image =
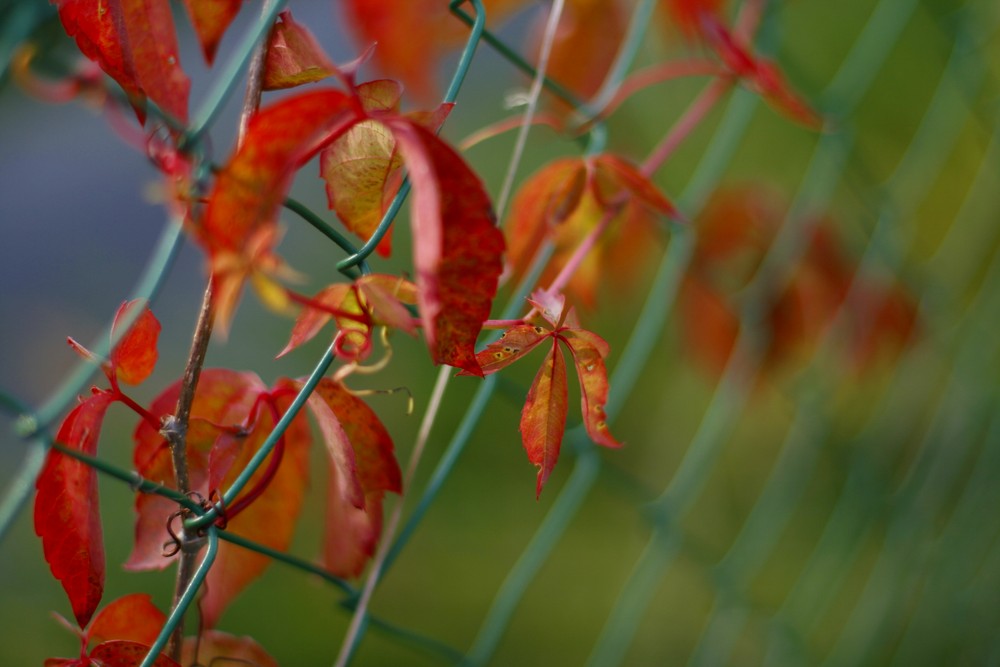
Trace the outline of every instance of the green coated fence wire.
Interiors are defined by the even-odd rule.
[[[673,473],[646,497],[618,492],[643,523],[645,544],[635,555],[598,631],[587,638],[590,666],[645,664],[637,646],[641,625],[658,622],[651,611],[666,580],[690,560],[697,567],[710,600],[687,648],[672,652],[676,664],[857,665],[945,664],[1000,655],[1000,608],[990,601],[1000,587],[1000,522],[988,516],[1000,501],[1000,389],[1000,346],[995,332],[1000,305],[1000,232],[970,250],[967,238],[979,235],[983,210],[1000,216],[994,190],[1000,174],[1000,120],[983,108],[983,91],[997,91],[997,72],[982,56],[995,36],[1000,17],[990,0],[972,0],[948,11],[943,37],[948,47],[915,131],[897,163],[880,183],[859,183],[858,174],[868,174],[856,118],[913,22],[943,9],[929,0],[878,0],[819,97],[819,108],[832,119],[829,131],[818,136],[776,239],[746,289],[737,345]],[[766,342],[761,332],[770,297],[806,250],[805,230],[814,211],[827,210],[844,190],[857,199],[871,222],[840,315],[862,293],[861,280],[891,272],[918,288],[921,320],[928,323],[918,348],[895,363],[866,420],[848,437],[841,435],[833,402],[837,387],[825,375],[843,331],[839,316],[821,339],[788,400],[787,425],[763,464],[766,473],[727,545],[696,552],[686,523],[720,468],[752,403]],[[579,426],[567,431],[562,454],[572,469],[485,609],[475,610],[479,623],[466,649],[394,623],[392,611],[374,616],[361,604],[361,628],[342,648],[355,663],[368,626],[398,644],[443,664],[498,665],[521,607],[608,471],[605,458]],[[53,445],[50,430],[97,368],[85,362],[34,412],[9,395],[0,394],[3,411],[19,416],[17,435],[28,443],[25,459],[0,503],[0,541],[29,497],[49,447],[54,446],[142,492],[165,495],[193,512],[184,529],[204,534],[206,546],[192,578],[142,665],[151,666],[195,598],[214,562],[222,539],[319,578],[336,590],[346,611],[358,608],[359,588],[292,554],[280,552],[219,528],[217,508],[206,510],[184,496],[107,462]],[[626,342],[610,361],[609,421],[621,420],[669,326],[694,249],[695,232],[676,224]],[[755,93],[738,87],[730,96],[677,203],[687,217],[696,218],[733,164],[762,105]],[[380,577],[400,561],[483,422],[501,379],[490,375],[478,386],[425,483],[409,492],[417,500],[388,550]],[[958,213],[927,259],[913,225],[927,194],[971,131],[990,138]],[[636,0],[622,46],[607,79],[592,99],[583,101],[548,76],[540,78],[546,90],[569,105],[590,131],[581,140],[588,153],[602,151],[609,131],[603,120],[589,124],[616,93],[638,57],[656,2]],[[762,603],[754,585],[779,558],[782,545],[820,473],[832,474],[832,498],[797,571],[776,603]],[[200,156],[205,136],[285,2],[267,0],[184,132],[183,149]],[[400,212],[411,186],[405,180],[369,241],[357,246],[304,204],[290,197],[283,204],[343,251],[335,267],[351,279],[372,272],[367,261]],[[534,66],[488,27],[482,1],[451,0],[449,10],[471,29],[444,99],[455,102],[480,41],[495,49],[512,67],[534,76]],[[324,352],[276,427],[224,495],[221,504],[232,503],[265,460],[334,361],[332,346]],[[170,220],[134,294],[154,300],[181,246],[181,223]],[[553,250],[549,246],[513,292],[500,319],[515,318]],[[925,637],[935,628],[951,639],[963,637],[960,625],[979,612],[982,627],[951,653]],[[761,48],[767,51],[781,40],[771,11],[765,18]],[[113,345],[108,332],[92,348],[105,357]],[[939,377],[925,379],[928,358],[939,361]],[[934,284],[934,277],[948,273],[948,284]]]

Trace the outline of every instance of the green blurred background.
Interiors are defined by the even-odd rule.
[[[702,202],[696,191],[716,183],[765,182],[836,221],[852,256],[899,278],[920,303],[921,334],[897,361],[858,376],[819,356],[793,377],[760,383],[750,394],[718,385],[694,364],[681,344],[670,300],[651,306],[668,316],[613,429],[626,448],[598,453],[597,476],[564,531],[559,538],[517,604],[490,665],[670,664],[877,665],[998,664],[1000,653],[1000,407],[998,401],[1000,162],[997,149],[1000,5],[993,0],[800,0],[775,3],[764,32],[790,81],[838,123],[822,136],[799,127],[743,92],[714,112],[657,176],[658,184],[690,208]],[[54,107],[28,97],[6,77],[0,94],[0,387],[37,406],[74,365],[65,336],[91,342],[133,288],[166,217],[148,195],[156,173],[94,110],[75,104]],[[516,421],[534,369],[521,367],[506,376],[436,501],[372,600],[373,614],[465,652],[477,639],[498,590],[575,475],[584,478],[595,458],[589,448],[568,445],[540,500],[534,499],[534,473],[521,448]],[[284,665],[332,664],[349,620],[335,589],[312,577],[276,564],[225,613],[220,629],[254,637]],[[48,613],[70,614],[65,595],[47,570],[28,510],[0,546],[0,665],[38,665],[48,656],[75,654],[77,643]],[[228,342],[213,341],[208,364],[256,370],[265,380],[306,374],[322,350],[323,340],[275,362],[291,324],[245,298]],[[181,373],[204,278],[199,250],[185,247],[154,310],[164,326],[158,370],[135,397],[145,400]],[[406,385],[416,398],[416,415],[407,417],[401,396],[374,397],[372,404],[388,424],[404,468],[436,374],[419,342],[398,338],[392,368],[359,384],[377,388]],[[702,82],[684,81],[639,92],[609,122],[609,147],[641,160],[697,92]],[[163,609],[169,604],[173,573],[126,574],[118,568],[131,547],[131,491],[115,480],[100,481],[109,568],[105,600],[146,590]],[[444,134],[453,141],[506,114],[503,97],[527,84],[487,47],[482,47]],[[602,309],[586,315],[587,326],[612,343],[611,369],[623,355],[656,268],[650,265],[635,294],[604,293]],[[281,254],[320,285],[334,279],[339,252],[293,219]],[[477,381],[454,379],[412,488],[421,490],[463,414]],[[355,665],[437,665],[447,659],[372,628],[356,656]],[[351,58],[355,47],[340,31],[339,7],[310,1],[294,5],[297,20],[310,26],[339,63]],[[21,26],[44,18],[43,31],[59,32],[46,5],[0,4],[0,53],[6,58]],[[496,195],[512,148],[513,132],[469,151],[467,157]],[[317,553],[324,479],[315,479],[292,551],[308,559]],[[113,407],[101,441],[100,456],[129,467],[131,416]],[[575,155],[576,147],[543,128],[533,131],[519,180],[556,155]],[[7,487],[25,451],[3,415],[0,490]],[[653,26],[639,59],[647,63],[680,53],[684,46]],[[212,82],[198,66],[189,27],[180,21],[186,68],[194,72],[194,101]],[[321,184],[308,166],[292,192],[317,211],[325,207]],[[499,33],[519,46],[535,9],[515,17]],[[400,224],[395,258],[375,270],[407,269],[408,234]],[[722,154],[722,170],[707,177],[701,159]],[[231,138],[224,130],[215,139],[216,155],[226,155]],[[219,129],[231,127],[237,108],[231,103]]]

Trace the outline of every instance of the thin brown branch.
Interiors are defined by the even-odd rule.
[[[203,367],[213,327],[214,316],[212,283],[210,279],[205,290],[194,333],[175,414],[166,420],[161,431],[169,442],[174,469],[179,490],[185,494],[191,492],[186,455],[187,430],[198,381]],[[242,145],[250,120],[260,105],[265,43],[257,46],[249,66],[247,86],[238,129],[238,145]],[[182,539],[173,600],[174,608],[190,585],[197,563],[197,555],[201,548],[203,540],[197,535],[183,535]],[[175,660],[179,660],[183,642],[184,622],[182,618],[177,624],[167,646],[167,654]]]

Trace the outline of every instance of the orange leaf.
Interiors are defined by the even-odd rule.
[[[161,325],[143,300],[135,300],[122,304],[116,313],[112,327],[112,339],[118,335],[119,323],[127,317],[130,311],[136,308],[143,308],[142,312],[135,320],[128,331],[120,340],[112,352],[110,361],[112,372],[118,380],[130,385],[139,385],[152,373],[158,358],[157,343]]]
[[[97,476],[93,468],[52,448],[48,453],[45,464],[36,482],[37,493],[34,510],[35,533],[41,538],[45,557],[55,578],[61,583],[68,596],[79,627],[85,627],[99,604],[103,591],[106,567],[102,528],[99,514]],[[72,410],[63,422],[55,438],[56,442],[91,456],[95,455],[103,419],[108,407],[116,398],[109,392],[97,392]]]
[[[614,61],[628,24],[628,13],[622,3],[615,0],[570,0],[566,4],[555,39],[552,45],[547,72],[549,76],[582,98],[588,98],[598,90]],[[539,26],[544,25],[545,17],[540,17]],[[540,36],[543,30],[536,29],[536,34]]]
[[[182,652],[182,661],[184,665],[249,665],[256,667],[278,667],[277,663],[252,637],[238,637],[216,630],[205,630],[196,637],[189,637],[184,640]]]
[[[595,304],[599,284],[610,276],[615,287],[627,287],[630,279],[643,264],[642,258],[657,247],[656,215],[676,215],[673,205],[642,173],[622,158],[608,153],[585,159],[573,158],[553,161],[534,174],[522,185],[512,203],[509,219],[510,259],[515,277],[524,274],[545,238],[555,243],[554,253],[541,278],[540,283],[551,282],[576,251],[608,214],[616,215],[570,278],[566,291],[589,307]],[[619,261],[623,255],[628,261]]]
[[[581,411],[585,427],[591,440],[596,444],[611,447],[619,447],[623,445],[613,437],[608,429],[605,411],[609,387],[604,359],[608,353],[608,347],[603,338],[591,332],[581,329],[569,329],[562,332],[562,340],[568,345],[573,357],[579,380],[581,392]]]
[[[194,26],[200,42],[206,62],[212,64],[219,44],[225,32],[239,11],[243,0],[184,0],[184,4]]]
[[[582,160],[574,158],[554,160],[531,176],[519,189],[512,203],[508,220],[509,261],[519,275],[526,271],[537,250],[545,238],[552,235],[556,226],[564,221],[577,209],[587,183],[587,173]]]
[[[415,284],[407,280],[386,274],[371,274],[358,278],[355,283],[362,296],[366,311],[371,315],[373,323],[400,329],[412,335],[416,329],[416,324],[406,305],[415,305],[417,301],[417,289]]]
[[[280,264],[271,253],[277,240],[276,216],[296,170],[327,142],[346,129],[355,119],[351,98],[340,91],[325,89],[286,98],[256,114],[250,123],[243,143],[216,179],[198,232],[211,257],[216,299],[216,318],[221,331],[226,331],[245,281],[255,272],[273,272]]]
[[[319,81],[337,73],[337,69],[307,28],[294,21],[290,10],[281,12],[270,34],[265,58],[263,80],[263,90],[274,90],[288,88]]]
[[[502,268],[503,236],[496,227],[490,200],[481,182],[459,155],[432,132],[416,122],[403,117],[390,117],[385,121],[394,134],[409,170],[414,189],[411,221],[413,229],[416,277],[420,310],[426,340],[434,361],[458,367],[482,377],[482,372],[476,360],[474,346],[484,321],[488,318]]]
[[[150,646],[155,642],[166,620],[166,615],[154,605],[149,594],[135,593],[118,598],[103,608],[96,616],[87,632],[87,640],[99,643],[114,640],[126,640]]]
[[[536,497],[540,496],[541,491],[558,459],[568,408],[568,394],[565,361],[557,342],[553,341],[551,353],[536,375],[525,402],[520,423],[523,445],[531,462],[539,468],[537,478]]]
[[[310,427],[301,413],[290,424],[284,435],[284,451],[276,471],[263,492],[237,516],[228,521],[227,531],[279,551],[288,550],[303,501],[308,477],[308,451],[311,440]],[[220,544],[218,556],[206,580],[206,591],[201,601],[202,618],[206,627],[214,627],[226,607],[243,589],[266,569],[272,560],[266,556],[228,543]],[[258,420],[247,437],[226,480],[227,487],[243,469],[273,429],[276,420],[267,409],[262,409]],[[267,474],[266,470],[277,454],[277,448],[271,455],[272,459],[251,477],[248,488],[252,487]],[[280,381],[274,389],[294,391],[296,386],[289,381]],[[283,412],[291,401],[291,395],[276,400]]]
[[[290,338],[284,349],[276,356],[281,357],[296,348],[314,338],[333,316],[330,312],[317,308],[305,306],[302,310],[294,323]],[[339,308],[351,288],[350,284],[340,283],[326,287],[312,298],[313,302],[335,308]]]
[[[438,58],[447,50],[458,44],[468,36],[468,28],[448,11],[448,3],[435,0],[349,0],[345,5],[346,17],[351,25],[351,33],[363,44],[376,43],[374,58],[379,67],[391,77],[402,80],[416,97],[425,101],[437,96],[436,73]],[[525,4],[525,0],[485,0],[485,9],[491,23],[498,20],[515,8]]]
[[[592,160],[594,171],[594,190],[597,200],[604,206],[609,206],[624,196],[632,196],[640,203],[659,214],[669,217],[677,216],[677,210],[669,199],[643,174],[633,165],[620,157],[613,154],[606,153],[595,156]]]

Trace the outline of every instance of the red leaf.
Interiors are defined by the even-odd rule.
[[[209,493],[209,462],[212,451],[223,432],[221,426],[242,426],[258,396],[267,388],[255,374],[208,368],[202,371],[192,407],[187,439],[187,457],[192,489],[207,497]],[[162,555],[163,545],[170,539],[166,529],[169,517],[178,509],[176,503],[155,494],[139,494],[136,498],[136,530],[133,550],[124,568],[128,570],[162,569],[171,562]],[[177,488],[169,449],[160,433],[144,420],[139,424],[133,435],[135,469],[147,480]],[[178,381],[162,392],[148,408],[157,419],[175,412],[182,382]]]
[[[120,0],[111,3],[111,12],[117,15],[120,4],[120,21],[125,34],[119,34],[120,41],[134,69],[139,86],[145,94],[162,109],[182,123],[186,123],[188,119],[188,101],[190,82],[181,68],[172,11],[168,0]]]
[[[218,665],[222,667],[226,665],[246,665],[256,667],[278,667],[277,662],[251,637],[238,637],[216,630],[205,630],[196,637],[189,637],[184,640],[182,655],[183,665]]]
[[[218,45],[227,29],[239,11],[243,0],[184,0],[184,4],[192,21],[201,44],[205,59],[210,65],[214,60]]]
[[[276,356],[280,357],[284,355],[315,337],[319,332],[334,316],[328,311],[307,306],[302,309],[293,326],[290,338],[284,349]],[[312,298],[314,302],[338,309],[352,286],[348,284],[340,283],[326,287]]]
[[[117,330],[133,308],[140,308],[144,309],[112,352],[110,361],[112,371],[119,381],[132,385],[140,384],[152,373],[158,357],[157,343],[161,325],[143,300],[134,300],[123,304],[117,311],[112,328],[112,338],[118,335]]]
[[[318,388],[309,398],[307,403],[313,414],[323,438],[330,465],[331,478],[330,485],[331,491],[329,495],[331,505],[345,503],[356,508],[364,508],[364,493],[358,477],[354,450],[341,422]]]
[[[337,68],[328,57],[307,28],[294,21],[289,10],[280,13],[278,20],[273,27],[269,38],[264,67],[263,90],[272,90],[288,88],[319,81],[337,73]]]
[[[483,376],[476,360],[474,346],[484,321],[488,318],[502,268],[503,236],[496,227],[489,198],[480,181],[458,154],[429,130],[409,119],[396,117],[386,119],[404,156],[414,187],[412,218],[418,299],[426,339],[435,363],[444,363],[461,368],[475,375]]]
[[[335,319],[339,330],[335,340],[335,352],[339,358],[351,361],[362,361],[370,354],[372,347],[372,331],[374,326],[381,325],[400,329],[412,335],[417,325],[405,304],[416,304],[416,288],[413,283],[398,277],[382,274],[370,274],[357,279],[353,285],[337,284],[327,287],[310,300],[298,299],[304,306],[293,328],[289,342],[278,356],[283,355],[314,337],[330,319]]]
[[[364,495],[362,504],[347,501],[351,494],[344,495],[344,481],[339,462],[331,458],[334,473],[331,477],[323,561],[326,568],[340,576],[350,577],[357,576],[374,553],[382,528],[382,502],[385,491],[400,493],[402,489],[401,473],[395,458],[393,442],[384,426],[368,405],[337,382],[324,378],[316,388],[314,411],[322,426],[324,420],[329,421],[329,416],[319,418],[323,411],[320,404],[334,417],[350,445],[356,465],[356,481]]]
[[[102,667],[139,667],[149,652],[150,647],[141,643],[123,640],[107,641],[95,647],[90,654],[91,660]],[[166,655],[160,654],[153,663],[153,667],[180,667],[180,665]]]
[[[615,0],[604,0],[597,2],[590,0],[572,0],[566,4],[555,39],[552,44],[547,72],[550,77],[585,99],[596,93],[614,61],[628,23],[628,15],[622,3]],[[539,28],[544,24],[545,19],[540,17]],[[543,31],[536,28],[536,34],[540,37]]]
[[[75,38],[78,48],[88,58],[98,63],[102,70],[115,80],[132,97],[138,100],[143,96],[137,80],[133,62],[124,53],[116,12],[110,11],[108,5],[98,0],[56,0],[56,4],[61,21],[68,35]]]
[[[223,485],[229,486],[272,430],[276,420],[264,405],[251,425],[247,423],[253,406],[267,390],[255,374],[207,368],[202,373],[191,412],[192,418],[187,440],[188,466],[192,489],[206,497],[210,496],[208,462],[223,426],[237,426],[247,430]],[[230,518],[227,530],[278,550],[287,549],[301,507],[307,476],[307,456],[310,437],[308,424],[301,416],[292,421],[285,434],[281,460],[263,491],[236,516]],[[213,626],[229,602],[266,568],[270,561],[267,557],[224,542],[220,547],[216,562],[207,578],[207,590],[201,605],[205,626]],[[138,515],[135,547],[125,567],[132,570],[162,568],[170,561],[159,552],[167,539],[166,524],[177,505],[150,495],[141,495],[135,501]],[[148,424],[142,423],[136,431],[136,468],[144,477],[168,485],[175,485],[169,452],[162,440]],[[163,415],[174,409],[179,391],[179,382],[158,397],[150,410],[155,416]],[[251,478],[247,488],[255,490],[276,458],[271,458]],[[295,389],[287,383],[281,383],[275,390],[280,396]],[[278,409],[282,408],[291,400],[278,398]]]
[[[143,99],[147,97],[180,122],[187,122],[187,108],[190,83],[180,66],[172,15],[168,0],[118,0],[111,2],[96,0],[54,0],[67,34],[74,37],[82,53],[95,62],[128,93],[143,120],[142,107]]]
[[[477,354],[477,361],[485,376],[494,373],[508,366],[527,354],[545,339],[552,335],[552,331],[546,329],[540,326],[524,325],[519,325],[509,329],[496,341],[490,344],[483,350]],[[468,371],[463,370],[458,375],[469,375]]]
[[[562,332],[564,342],[568,345],[573,356],[581,390],[581,411],[584,423],[589,436],[594,443],[609,447],[619,447],[623,445],[613,437],[608,429],[605,410],[608,394],[608,380],[604,359],[608,353],[608,347],[603,338],[591,332],[580,329],[570,329]]]
[[[53,449],[49,451],[44,467],[36,482],[37,493],[34,511],[35,532],[41,537],[45,556],[53,575],[63,586],[68,596],[77,622],[81,628],[86,626],[100,601],[103,591],[106,565],[98,503],[97,473],[89,466]],[[64,420],[55,438],[56,442],[89,455],[95,456],[102,422],[108,406],[115,400],[111,392],[98,392],[78,405]]]
[[[88,642],[105,642],[111,640],[126,640],[149,646],[155,642],[166,620],[166,616],[152,602],[149,594],[135,593],[118,598],[103,608],[95,617],[87,633]]]
[[[286,551],[290,545],[296,522],[301,510],[308,479],[308,452],[312,434],[304,415],[300,414],[290,424],[284,435],[284,450],[280,463],[263,492],[236,517],[230,518],[227,529],[231,532],[278,551]],[[263,573],[272,560],[267,556],[227,543],[220,545],[218,557],[206,580],[206,591],[200,602],[205,627],[214,627],[225,608],[247,585]],[[262,409],[259,419],[246,439],[224,485],[228,487],[273,430],[276,420],[268,409]],[[293,400],[287,394],[297,389],[291,381],[280,381],[273,390],[284,397],[276,399],[278,410],[282,413]],[[276,449],[268,461],[252,476],[247,488],[251,489],[267,474],[266,470],[277,453]]]
[[[793,119],[813,129],[820,129],[824,120],[791,87],[775,64],[754,54],[751,46],[741,42],[724,23],[720,10],[721,0],[666,0],[670,14],[687,35],[700,37],[718,56],[732,73],[743,80],[770,104]]]
[[[251,121],[242,145],[222,170],[214,184],[199,231],[211,258],[213,282],[215,286],[217,323],[226,332],[245,280],[253,276],[273,273],[280,264],[272,252],[277,240],[276,216],[296,170],[327,142],[346,129],[355,119],[351,98],[340,91],[324,89],[286,98],[256,114]]]
[[[540,496],[541,491],[558,459],[568,408],[568,395],[565,362],[557,341],[553,341],[552,351],[536,375],[523,408],[520,426],[523,444],[530,461],[539,468],[537,478],[536,497]]]

